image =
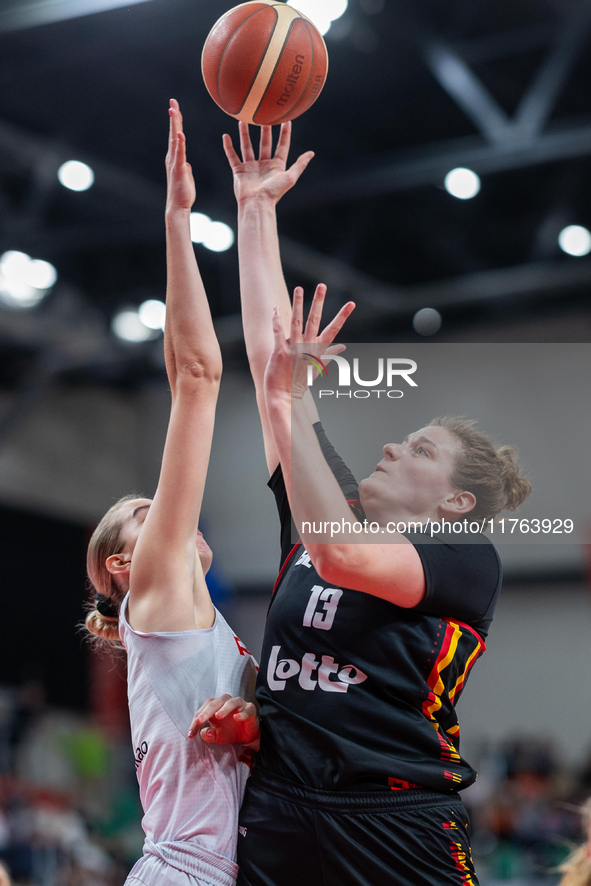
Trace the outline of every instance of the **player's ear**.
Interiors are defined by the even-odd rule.
[[[131,554],[121,552],[120,553],[109,556],[106,561],[106,568],[112,575],[119,576],[129,575],[131,564]]]
[[[473,493],[466,491],[457,491],[449,494],[440,506],[443,513],[447,513],[451,516],[464,516],[469,514],[474,508],[476,504],[476,498]]]

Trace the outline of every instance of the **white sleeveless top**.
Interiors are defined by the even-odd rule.
[[[206,698],[229,694],[253,701],[257,664],[216,609],[213,628],[180,632],[141,633],[132,629],[126,619],[129,593],[121,604],[119,624],[120,638],[127,652],[128,694],[132,739],[141,800],[144,813],[142,824],[146,837],[143,854],[154,854],[181,869],[223,886],[233,883],[237,875],[236,855],[239,811],[251,763],[249,751],[240,745],[219,746],[206,744],[199,736],[189,740],[187,734],[194,715]]]

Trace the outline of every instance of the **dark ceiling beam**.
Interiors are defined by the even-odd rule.
[[[340,294],[355,298],[360,306],[349,325],[353,334],[357,323],[390,322],[410,316],[421,308],[429,307],[444,311],[460,306],[506,300],[523,301],[587,289],[591,286],[591,259],[566,259],[560,261],[540,262],[489,270],[406,287],[393,287],[289,240],[282,240],[282,252],[285,266],[292,269],[295,264],[302,278],[314,283],[321,279],[339,290]],[[114,363],[124,361],[126,349],[114,342],[103,319],[79,296],[64,288],[43,312],[0,311],[0,338],[38,348],[49,346],[68,366],[83,366],[89,363]],[[243,340],[240,313],[217,318],[214,325],[222,346],[232,346]]]
[[[322,282],[327,285],[329,292],[336,292],[364,302],[364,306],[374,311],[383,311],[404,303],[405,291],[402,287],[397,287],[381,281],[370,275],[356,269],[347,263],[286,237],[280,237],[282,264],[288,270],[315,284]]]
[[[591,260],[566,260],[554,262],[541,262],[484,271],[453,278],[391,290],[393,296],[388,300],[386,287],[379,291],[381,305],[376,304],[373,289],[366,293],[359,289],[355,291],[360,305],[348,323],[349,330],[354,336],[357,323],[364,325],[391,322],[409,317],[422,308],[429,307],[444,311],[460,306],[507,299],[525,301],[547,296],[575,291],[591,286]],[[229,345],[237,342],[243,336],[239,313],[221,318],[220,328],[223,344]],[[344,292],[354,293],[344,287]],[[370,304],[366,301],[367,294]]]
[[[551,116],[557,100],[567,81],[588,37],[591,20],[591,4],[586,0],[579,0],[578,4],[568,13],[546,58],[540,67],[532,83],[520,103],[514,115],[515,133],[518,139],[532,139],[542,132]]]
[[[126,7],[148,1],[146,0],[12,0],[8,0],[0,11],[0,33],[6,33],[97,13],[122,7]]]
[[[453,48],[431,32],[428,24],[409,12],[410,21],[425,64],[442,87],[488,141],[498,144],[526,145],[535,139],[544,129],[586,41],[591,23],[591,4],[586,0],[578,0],[563,16],[561,25],[544,60],[526,91],[513,117],[509,117],[467,62]]]
[[[448,46],[436,39],[428,39],[424,44],[422,52],[425,63],[437,81],[463,111],[483,136],[493,143],[503,142],[507,137],[512,124],[504,111],[492,95],[463,59]]]
[[[396,287],[381,283],[374,278],[357,272],[350,274],[347,266],[339,268],[340,263],[335,262],[336,277],[333,282],[342,292],[358,299],[365,314],[368,307],[374,315],[393,318],[407,315],[425,307],[444,309],[459,305],[508,298],[527,298],[574,290],[591,285],[591,259],[564,259],[559,261],[535,262],[498,269],[489,269],[452,278],[409,286]],[[299,252],[302,266],[308,268],[308,275],[311,280],[321,279],[328,283],[327,266],[323,269],[321,265],[314,267],[314,253]],[[290,243],[283,240],[282,245],[282,256],[290,260]],[[328,257],[319,256],[323,264]],[[298,252],[302,248],[296,243]]]
[[[540,297],[553,293],[558,294],[591,286],[591,259],[565,259],[552,262],[533,262],[504,268],[488,270],[405,288],[407,314],[425,307],[444,309],[466,304],[503,299],[519,299]]]
[[[401,19],[412,34],[425,64],[440,85],[462,110],[478,131],[488,140],[494,143],[503,141],[511,124],[506,113],[487,88],[465,60],[443,39],[433,29],[427,17],[419,11],[416,4],[405,0],[395,0]]]
[[[484,144],[479,137],[451,140],[386,158],[378,155],[364,159],[364,172],[352,171],[330,177],[290,193],[284,198],[286,208],[301,209],[402,191],[429,185],[441,186],[447,172],[456,167],[468,167],[480,174],[499,172],[591,155],[591,124],[562,127],[547,131],[533,142],[526,144],[503,143],[499,144]]]

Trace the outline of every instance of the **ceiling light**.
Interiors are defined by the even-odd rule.
[[[423,308],[414,315],[412,323],[415,330],[419,335],[426,336],[430,336],[436,334],[440,329],[442,322],[442,318],[440,314],[437,310],[430,308]]]
[[[190,217],[190,229],[192,242],[197,243],[203,243],[203,241],[211,224],[211,219],[205,214],[197,212],[191,212]]]
[[[231,227],[222,222],[212,221],[209,216],[198,212],[192,212],[190,215],[190,222],[191,238],[192,242],[202,244],[207,248],[213,251],[218,252],[227,251],[233,244],[235,239],[233,231]]]
[[[234,244],[234,233],[231,227],[222,222],[211,222],[202,241],[203,245],[207,248],[216,252],[220,252],[228,250]]]
[[[481,187],[480,177],[474,172],[467,168],[455,168],[449,172],[445,177],[444,184],[446,190],[453,196],[459,199],[470,199],[477,195]]]
[[[57,279],[57,272],[54,266],[47,261],[31,259],[28,264],[24,278],[25,282],[31,286],[39,290],[47,290],[54,286]]]
[[[61,165],[58,171],[58,179],[63,186],[71,190],[78,191],[84,191],[90,188],[94,182],[94,172],[88,165],[79,161],[71,160]]]
[[[24,281],[28,266],[31,260],[29,256],[21,251],[11,250],[4,253],[0,258],[0,271],[4,277],[10,280],[20,281]]]
[[[348,0],[288,0],[288,4],[307,17],[314,23],[322,35],[326,34],[331,25],[331,22],[341,17],[348,7]]]
[[[165,303],[159,300],[153,299],[149,299],[141,304],[138,310],[139,317],[143,324],[150,329],[157,330],[163,330],[165,325],[166,307]]]
[[[46,291],[37,289],[25,283],[25,282],[7,278],[0,271],[0,300],[4,305],[15,308],[30,308],[34,307],[42,301],[46,294]]]
[[[11,307],[27,308],[34,307],[44,298],[55,283],[57,278],[57,270],[47,261],[31,259],[26,253],[14,250],[9,250],[0,257],[0,300]]]
[[[580,256],[587,255],[591,250],[591,233],[585,227],[577,225],[571,225],[564,228],[560,233],[558,239],[559,244],[562,250],[568,254],[574,256]]]
[[[137,311],[131,309],[123,310],[116,314],[112,321],[112,327],[113,331],[117,337],[125,341],[136,343],[146,341],[155,337],[155,331],[147,327],[141,320]]]

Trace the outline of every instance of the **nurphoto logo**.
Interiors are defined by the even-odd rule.
[[[377,363],[377,374],[372,379],[361,378],[360,361],[356,356],[353,360],[352,372],[354,383],[360,387],[355,390],[346,391],[331,389],[322,389],[318,391],[319,398],[332,396],[362,399],[368,399],[373,395],[379,398],[382,394],[391,399],[399,399],[404,396],[404,390],[394,389],[394,384],[403,381],[411,387],[419,387],[411,376],[417,371],[417,362],[408,358],[379,357]],[[307,383],[310,388],[314,382],[314,368],[323,377],[328,377],[328,371],[324,361],[334,361],[338,368],[338,388],[351,388],[351,365],[348,359],[340,355],[324,354],[318,357],[304,352],[303,357],[308,363],[308,372]],[[386,387],[379,388],[382,383]]]

